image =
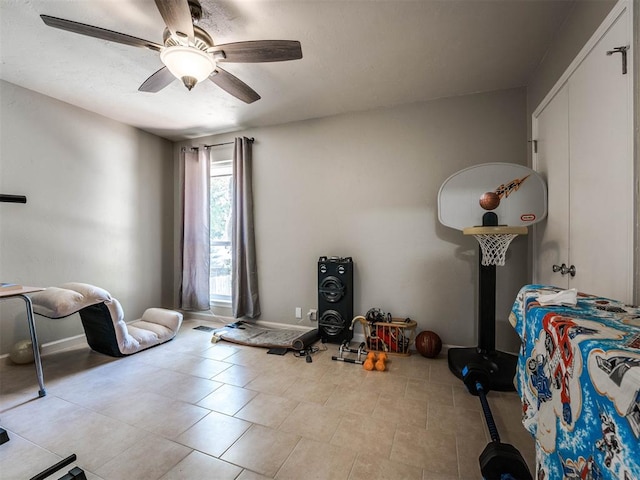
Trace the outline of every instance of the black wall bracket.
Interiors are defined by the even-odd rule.
[[[612,50],[606,52],[606,56],[610,56],[616,53],[621,53],[622,57],[622,75],[627,74],[627,54],[628,46],[623,46],[621,47],[616,47]]]
[[[27,200],[26,196],[20,195],[19,195],[0,194],[0,202],[17,203],[25,203],[28,201]]]

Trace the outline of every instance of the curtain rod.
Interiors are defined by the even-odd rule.
[[[232,141],[229,141],[231,142],[226,142],[215,144],[203,145],[203,148],[207,149],[209,148],[226,145],[232,145],[236,142]],[[196,146],[192,147],[182,147],[182,151],[184,152],[188,150],[192,151],[196,151],[200,148]],[[250,138],[248,138],[248,142],[253,143],[255,140],[254,136]]]
[[[216,144],[204,145],[204,148],[208,148],[226,145],[230,145],[236,143],[233,141],[229,142],[225,142]],[[252,143],[256,140],[254,139],[256,138],[252,137],[247,140],[251,143]]]

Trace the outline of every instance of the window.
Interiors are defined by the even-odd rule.
[[[217,161],[211,163],[210,184],[210,298],[212,303],[231,303],[231,261],[232,257],[231,234],[232,192],[233,187],[232,176],[232,161]]]

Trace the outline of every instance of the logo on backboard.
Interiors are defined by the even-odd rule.
[[[515,179],[505,184],[500,185],[494,192],[501,198],[505,198],[509,196],[512,192],[517,191],[523,182],[531,175],[528,175],[520,179]]]

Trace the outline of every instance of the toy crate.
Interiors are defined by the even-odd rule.
[[[365,331],[367,347],[369,351],[384,352],[391,355],[410,356],[410,347],[414,344],[417,323],[412,320],[407,320],[399,318],[392,318],[392,322],[378,322],[371,324],[367,324]]]

